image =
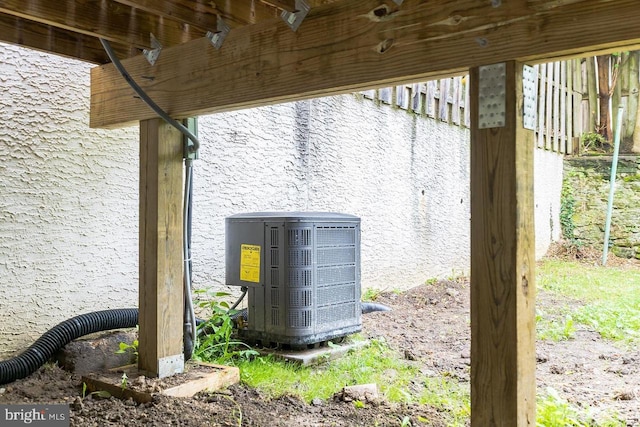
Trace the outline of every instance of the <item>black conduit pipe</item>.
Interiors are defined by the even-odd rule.
[[[26,350],[14,358],[4,361],[0,361],[0,385],[5,384],[30,375],[49,360],[57,351],[75,339],[85,335],[106,330],[135,327],[138,323],[138,309],[134,308],[99,311],[80,315],[69,319],[62,322],[43,334],[39,339]]]

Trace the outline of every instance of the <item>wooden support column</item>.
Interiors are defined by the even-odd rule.
[[[182,372],[184,368],[183,348],[182,344],[183,316],[182,209],[182,160],[183,146],[181,133],[160,119],[148,119],[140,122],[140,197],[139,324],[139,369],[154,376],[163,377]]]
[[[480,85],[488,79],[482,67],[470,69],[471,127],[471,411],[471,425],[475,427],[504,426],[535,426],[535,280],[533,178],[534,133],[523,128],[522,64],[511,61],[505,63],[504,82],[505,115],[502,125],[482,128],[491,119],[490,115],[478,116],[486,111],[479,105]]]

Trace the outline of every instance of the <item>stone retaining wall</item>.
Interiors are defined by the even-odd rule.
[[[610,178],[612,158],[608,156],[594,157],[566,158],[565,163],[565,176],[563,196],[563,206],[566,210],[564,231],[581,243],[597,247],[603,247],[605,223],[610,184]],[[640,259],[640,156],[621,156],[618,163],[610,237],[611,252],[622,257]]]

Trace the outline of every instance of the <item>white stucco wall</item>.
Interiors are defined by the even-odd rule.
[[[45,330],[72,315],[102,309],[137,305],[137,291],[134,279],[137,275],[138,145],[137,130],[104,131],[88,129],[89,65],[7,45],[0,46],[0,356],[29,344]]]
[[[536,149],[534,159],[534,179],[535,229],[536,257],[539,258],[545,255],[551,243],[557,241],[561,238],[560,212],[560,201],[563,177],[563,156],[557,153]]]
[[[355,214],[362,218],[362,282],[365,287],[403,289],[423,283],[429,277],[459,274],[469,270],[469,131],[437,121],[418,117],[405,111],[377,105],[371,101],[348,95],[210,116],[201,118],[199,125],[202,146],[195,177],[193,253],[196,285],[221,284],[224,277],[224,217],[237,212],[285,210],[325,210]]]
[[[362,286],[404,290],[431,277],[468,273],[469,265],[469,131],[349,95],[215,115],[200,118],[201,154],[195,165],[193,247],[195,285],[200,288],[224,283],[224,217],[239,212],[286,210],[325,210],[356,214],[362,217]],[[100,309],[136,306],[138,269],[138,128],[115,130],[88,129],[89,65],[0,43],[0,266],[0,359],[28,345],[45,330],[70,316]],[[540,231],[558,216],[561,179],[561,156],[536,153],[536,226],[542,239],[537,242],[537,254],[544,252],[545,240],[559,234],[559,224],[550,231]]]

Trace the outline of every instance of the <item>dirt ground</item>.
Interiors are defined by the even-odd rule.
[[[416,405],[400,405],[383,402],[356,409],[353,404],[336,399],[306,403],[288,395],[271,401],[256,391],[241,385],[233,386],[221,393],[211,394],[203,393],[187,399],[158,396],[150,403],[142,404],[115,399],[81,398],[81,379],[55,366],[46,366],[28,378],[0,387],[0,403],[69,403],[71,408],[71,425],[78,426],[269,426],[400,426],[404,417],[409,415],[413,426],[423,425],[417,418],[430,420],[430,425],[445,426],[443,415],[433,408]],[[392,307],[394,311],[363,315],[363,334],[368,337],[384,339],[411,363],[418,365],[425,372],[444,373],[468,385],[470,371],[469,284],[465,279],[422,286],[400,294],[392,292],[384,293],[376,300]],[[595,412],[614,410],[631,426],[640,426],[640,353],[637,349],[625,350],[601,338],[594,332],[579,327],[573,340],[561,342],[539,341],[537,345],[537,387],[542,391],[551,386],[574,405],[591,407]],[[546,308],[578,302],[555,299],[541,292],[537,303]],[[640,268],[640,263],[626,263],[627,268]]]

